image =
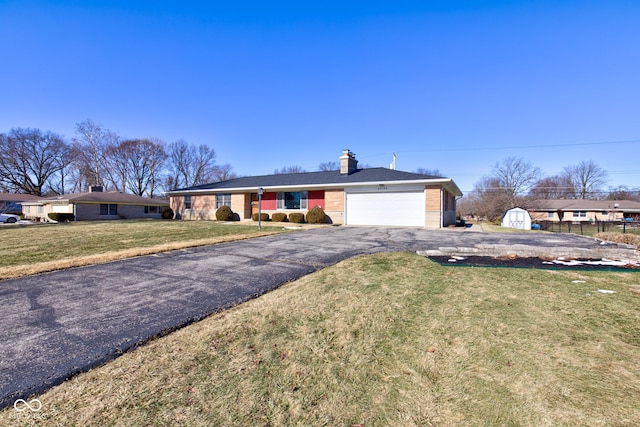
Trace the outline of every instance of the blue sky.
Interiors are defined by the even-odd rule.
[[[353,150],[362,164],[388,167],[396,151],[398,169],[411,171],[421,167],[437,169],[451,177],[465,193],[499,161],[511,156],[525,157],[549,175],[559,173],[564,166],[591,159],[609,172],[609,185],[640,186],[640,2],[634,1],[270,1],[21,1],[0,0],[0,133],[15,127],[34,127],[72,137],[76,123],[88,118],[125,137],[158,137],[170,143],[180,138],[195,144],[209,144],[218,152],[218,163],[230,163],[237,174],[247,175],[268,174],[284,166],[299,165],[312,172],[321,162],[336,161],[345,147]]]

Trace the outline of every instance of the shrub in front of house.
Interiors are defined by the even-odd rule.
[[[290,213],[288,217],[289,222],[296,223],[304,223],[304,215],[303,213],[295,212],[294,213]]]
[[[261,213],[260,216],[260,221],[269,221],[269,214],[265,213]],[[258,213],[254,213],[253,215],[252,213],[252,220],[257,222],[258,220]]]
[[[174,211],[170,208],[167,207],[166,209],[165,207],[161,214],[161,218],[166,220],[173,219],[174,215]]]
[[[287,220],[287,214],[282,212],[277,212],[272,214],[272,221],[277,222],[286,222]]]
[[[326,223],[326,217],[325,213],[321,207],[316,206],[309,210],[306,216],[306,222],[310,224],[322,224]]]
[[[220,221],[232,221],[234,217],[234,213],[233,212],[229,206],[224,205],[219,208],[216,211],[215,215],[217,220]]]
[[[73,221],[74,219],[74,214],[70,213],[66,213],[50,212],[52,213],[48,213],[48,217],[52,220],[60,223],[61,222],[66,222]]]

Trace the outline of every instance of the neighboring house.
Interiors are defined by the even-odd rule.
[[[529,213],[525,209],[516,207],[511,209],[507,210],[503,216],[502,221],[502,227],[512,228],[516,229],[527,230],[531,230],[531,217]]]
[[[37,196],[11,193],[0,193],[0,213],[4,213],[20,215],[22,212],[22,202],[36,200],[40,197]]]
[[[162,211],[168,206],[167,200],[152,199],[115,191],[103,192],[101,186],[91,187],[91,191],[82,193],[76,193],[46,198],[40,198],[36,200],[22,203],[24,217],[29,220],[50,222],[48,214],[52,212],[74,214],[76,220],[101,220],[147,218],[161,218]]]
[[[246,177],[181,189],[169,192],[171,206],[179,219],[215,219],[215,212],[221,205],[227,205],[243,219],[248,219],[258,212],[258,190],[262,189],[261,211],[270,214],[277,212],[306,212],[314,206],[320,206],[333,224],[364,225],[413,226],[431,228],[439,228],[455,224],[456,218],[456,200],[462,193],[452,179],[382,168],[358,169],[355,154],[345,149],[340,159],[340,170],[304,173],[280,174]]]
[[[628,218],[636,221],[640,220],[640,202],[625,200],[563,200],[538,200],[532,204],[536,208],[530,208],[529,211],[533,220],[538,221],[618,221]]]

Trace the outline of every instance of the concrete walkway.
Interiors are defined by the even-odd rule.
[[[11,405],[18,399],[48,389],[77,373],[91,369],[154,337],[176,329],[208,315],[256,297],[289,281],[357,255],[401,251],[445,251],[449,248],[468,250],[501,246],[511,248],[541,248],[558,253],[592,253],[596,256],[637,257],[637,251],[613,245],[602,245],[593,239],[576,236],[539,233],[479,233],[449,230],[437,231],[397,228],[329,227],[172,252],[0,282],[0,309],[3,325],[0,329],[0,407]]]

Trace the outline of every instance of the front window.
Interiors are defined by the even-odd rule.
[[[305,190],[301,192],[277,192],[277,209],[302,209],[306,210],[308,207],[308,194]]]
[[[117,204],[101,204],[100,207],[100,215],[106,215],[108,216],[117,215]]]
[[[573,217],[576,218],[586,218],[586,211],[573,211]]]
[[[221,193],[216,195],[216,209],[218,209],[223,206],[227,206],[231,207],[231,194],[229,193]]]
[[[159,207],[157,206],[144,206],[144,213],[147,214],[155,214],[159,213]]]
[[[185,209],[191,209],[192,205],[191,195],[185,195],[184,198],[184,205]]]
[[[548,212],[548,219],[553,219],[554,217],[554,213],[552,212]]]

